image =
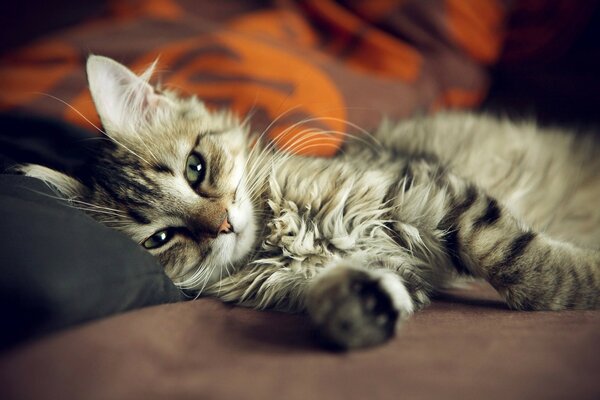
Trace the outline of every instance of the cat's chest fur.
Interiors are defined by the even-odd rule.
[[[399,165],[394,163],[370,165],[367,161],[360,158],[351,160],[340,158],[327,159],[317,158],[294,157],[277,164],[268,180],[266,192],[263,198],[265,217],[258,251],[255,261],[288,265],[322,266],[334,258],[354,254],[372,248],[375,241],[391,242],[386,225],[389,221],[389,208],[386,202],[386,194],[392,184],[398,180]]]

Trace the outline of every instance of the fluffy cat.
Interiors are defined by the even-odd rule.
[[[227,112],[209,112],[196,97],[184,99],[171,92],[161,92],[148,83],[153,68],[139,76],[109,58],[91,56],[86,63],[90,90],[108,140],[99,141],[95,161],[84,176],[71,177],[38,165],[22,166],[23,172],[51,183],[76,206],[84,206],[94,218],[129,235],[159,259],[169,277],[182,289],[250,307],[307,312],[321,336],[333,345],[347,349],[374,345],[391,338],[403,320],[426,305],[432,295],[462,275],[485,279],[498,290],[511,308],[522,310],[558,310],[572,308],[596,308],[600,303],[600,217],[599,146],[592,137],[577,136],[556,130],[541,131],[534,123],[520,123],[469,114],[441,114],[394,124],[385,121],[373,137],[349,138],[338,157],[330,159],[298,156],[276,150],[274,145],[248,133],[248,128]]]

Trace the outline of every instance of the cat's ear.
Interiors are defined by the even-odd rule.
[[[138,132],[143,123],[149,123],[166,101],[165,97],[156,93],[154,89],[148,82],[153,70],[154,64],[139,77],[126,67],[110,58],[92,55],[87,59],[87,73],[90,91],[100,118],[105,128],[123,134]]]
[[[32,164],[25,164],[17,167],[16,170],[27,176],[39,179],[49,184],[65,197],[71,199],[83,196],[87,190],[86,187],[77,180],[69,176],[57,171],[40,165]]]

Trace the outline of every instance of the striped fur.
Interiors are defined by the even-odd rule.
[[[67,177],[39,166],[24,166],[25,173],[47,180],[69,197],[75,206],[84,205],[90,214],[110,226],[123,231],[140,243],[156,231],[171,226],[175,233],[170,243],[151,251],[161,260],[168,275],[183,288],[246,306],[308,312],[325,341],[338,347],[351,348],[373,345],[388,339],[405,318],[428,303],[431,295],[449,285],[456,277],[467,275],[487,280],[502,294],[510,307],[521,310],[554,310],[600,306],[600,206],[600,148],[594,138],[552,129],[543,130],[531,122],[515,123],[507,120],[468,114],[441,114],[394,124],[385,121],[373,137],[350,141],[336,159],[301,157],[279,152],[256,137],[249,140],[245,128],[227,113],[209,113],[197,99],[181,99],[171,93],[161,94],[147,90],[146,78],[122,89],[113,84],[111,93],[96,90],[93,82],[119,75],[124,83],[133,75],[115,62],[96,57],[90,60],[91,91],[110,140],[100,142],[97,159],[86,176]],[[186,159],[192,150],[201,154],[208,162],[208,177],[198,190],[191,189],[183,177]],[[236,235],[207,235],[209,225],[220,223],[226,211]],[[104,110],[128,106],[127,99],[140,101],[117,116],[132,116],[123,127]],[[141,121],[137,130],[130,120]]]

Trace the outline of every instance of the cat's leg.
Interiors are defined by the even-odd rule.
[[[583,249],[569,243],[557,241],[539,232],[535,232],[518,220],[495,199],[467,185],[463,194],[462,202],[456,203],[448,217],[443,221],[442,228],[446,229],[445,244],[455,265],[466,269],[474,275],[485,278],[502,294],[510,306],[518,309],[539,310],[574,308],[597,308],[600,304],[600,252],[590,249]]]
[[[374,269],[365,268],[353,259],[339,261],[331,267],[325,269],[310,282],[306,295],[306,307],[309,315],[320,336],[329,344],[341,349],[361,348],[379,344],[393,337],[402,321],[412,314],[416,308],[409,292],[398,274],[384,268]]]
[[[319,335],[329,344],[342,349],[365,347],[381,343],[393,336],[400,323],[422,304],[421,298],[413,300],[409,291],[398,274],[387,268],[379,261],[371,261],[358,257],[333,261],[328,266],[295,268],[287,266],[261,266],[244,268],[207,288],[203,293],[216,297],[224,301],[259,309],[267,308],[298,312],[307,312]]]
[[[572,244],[555,240],[540,232],[534,231],[514,216],[498,201],[473,184],[449,172],[441,171],[423,161],[409,166],[407,170],[411,180],[410,185],[404,187],[404,201],[410,202],[411,197],[421,202],[429,200],[428,210],[430,223],[435,223],[433,236],[438,238],[440,246],[458,271],[483,278],[492,284],[513,308],[529,310],[555,310],[569,308],[595,308],[600,306],[600,254],[597,250],[580,248]],[[401,210],[411,206],[400,202],[398,219],[410,217]]]

